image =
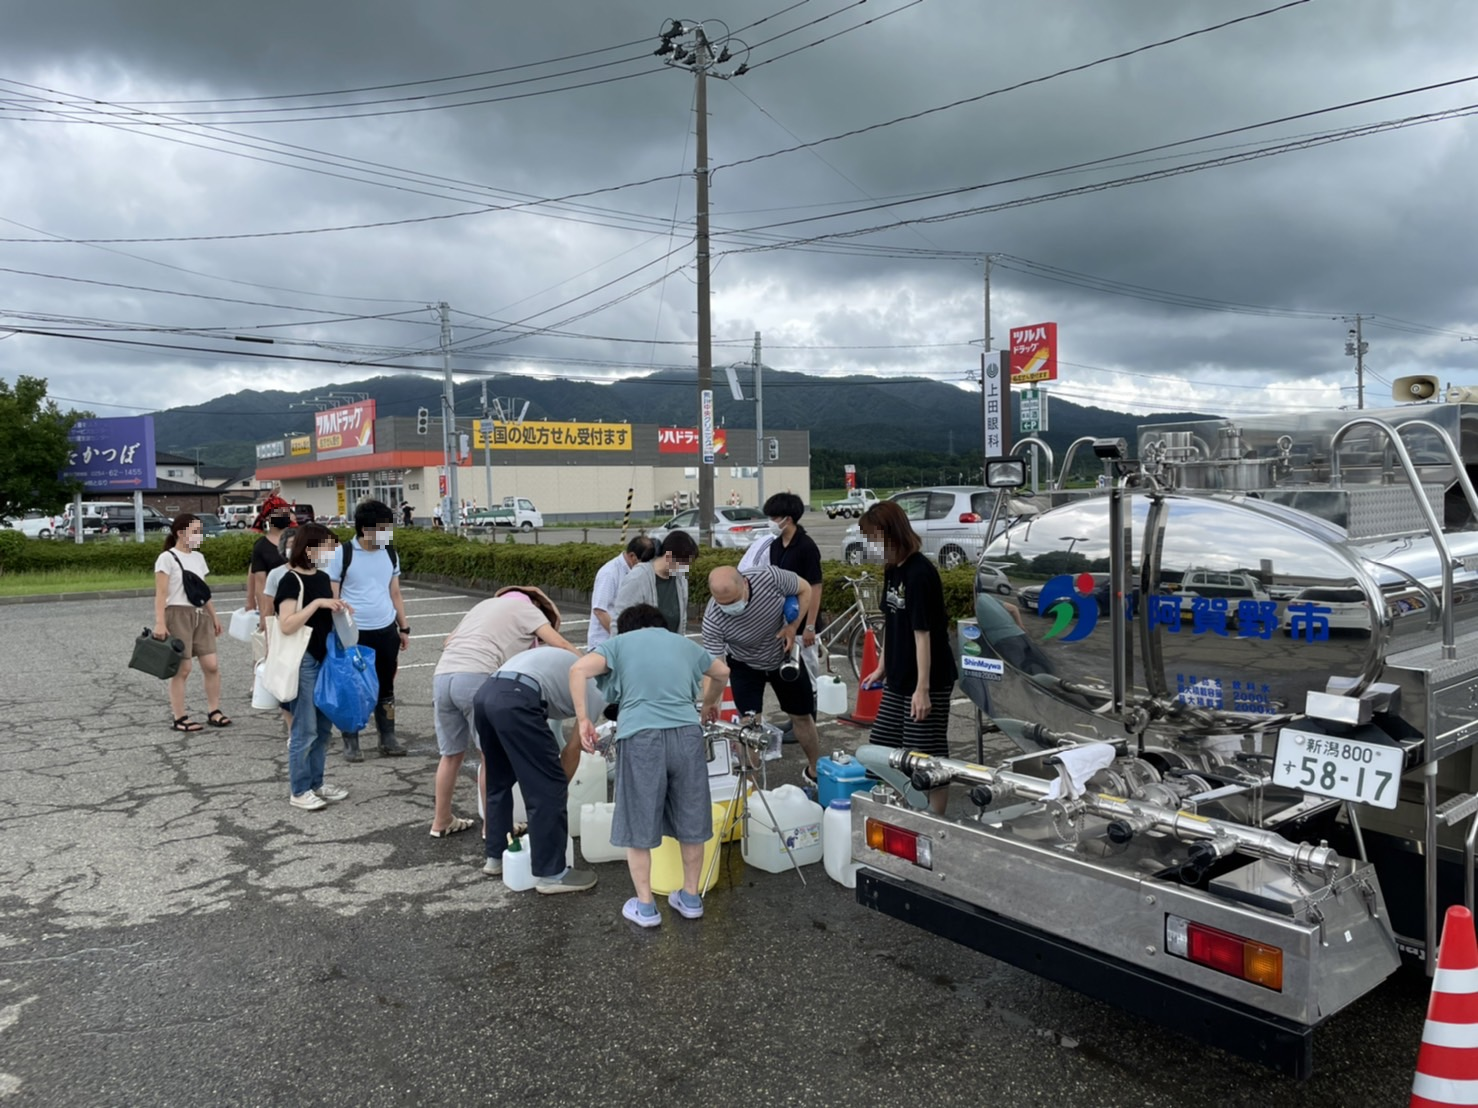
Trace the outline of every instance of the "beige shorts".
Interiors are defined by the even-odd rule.
[[[214,622],[207,607],[171,606],[166,607],[165,618],[166,628],[170,636],[181,640],[184,645],[184,657],[188,659],[199,656],[209,656],[218,653]]]

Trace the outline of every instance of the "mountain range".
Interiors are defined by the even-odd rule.
[[[820,378],[797,372],[766,370],[762,379],[766,427],[808,429],[814,448],[869,454],[894,451],[926,451],[932,454],[978,456],[981,439],[980,394],[928,379],[886,379],[864,376]],[[203,461],[219,465],[247,465],[255,459],[254,444],[288,434],[311,433],[313,411],[366,396],[376,400],[377,415],[413,417],[421,407],[440,413],[441,383],[432,376],[380,376],[299,392],[243,390],[199,405],[164,410],[155,415],[156,443],[161,450],[191,455],[199,447]],[[605,383],[503,376],[488,378],[487,394],[520,407],[528,401],[526,419],[594,420],[692,426],[696,423],[695,374],[677,371]],[[1124,437],[1134,443],[1138,425],[1211,417],[1189,412],[1134,416],[1053,399],[1049,407],[1050,430],[1042,435],[1059,455],[1069,442],[1081,436]],[[715,414],[721,426],[754,428],[755,405],[733,399],[720,371],[715,386]],[[459,383],[455,389],[457,417],[467,420],[482,415],[482,383]],[[748,372],[740,371],[746,397],[753,394]],[[1012,395],[1012,427],[1017,426],[1018,395]]]

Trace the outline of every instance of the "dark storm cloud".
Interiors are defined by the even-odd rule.
[[[871,17],[876,23],[709,89],[715,239],[714,334],[743,341],[759,329],[785,368],[961,376],[979,357],[962,343],[981,335],[981,268],[965,259],[869,256],[865,247],[1006,254],[1149,289],[1311,314],[1212,313],[1079,287],[1002,267],[994,271],[993,331],[999,348],[1010,325],[1057,319],[1066,362],[1063,386],[1144,399],[1181,381],[1200,406],[1246,404],[1263,394],[1226,386],[1315,381],[1324,401],[1352,382],[1341,314],[1371,313],[1372,364],[1384,374],[1428,366],[1455,377],[1472,373],[1478,343],[1380,327],[1381,315],[1465,333],[1478,330],[1469,193],[1478,162],[1470,119],[1444,122],[1173,178],[939,223],[900,227],[821,249],[750,252],[766,236],[806,238],[1032,196],[1329,129],[1478,103],[1478,84],[1375,104],[1103,166],[912,204],[907,196],[998,181],[1467,75],[1478,10],[1458,0],[1321,0],[909,122],[774,158],[732,163],[1013,84],[1273,6],[1272,2],[1013,5],[931,0],[879,20],[904,2],[813,0],[741,35],[753,44],[836,10],[842,14],[754,50],[751,66]],[[220,130],[17,121],[57,106],[9,101],[0,128],[12,172],[0,187],[0,216],[67,237],[192,236],[402,220],[679,174],[692,168],[692,79],[650,58],[660,20],[650,4],[264,3],[244,7],[139,1],[19,6],[0,38],[0,68],[10,80],[114,102],[223,98],[216,105],[150,104],[135,111],[239,110],[233,98],[386,85],[503,68],[640,40],[610,53],[465,81],[255,107],[409,96],[571,70],[550,82],[466,94],[469,100],[637,72],[598,87],[452,110],[269,126],[216,117],[260,147],[279,141],[377,163],[309,174],[281,148],[244,150]],[[570,203],[324,235],[93,247],[7,244],[6,267],[264,303],[230,304],[0,272],[0,323],[42,327],[47,316],[272,334],[321,344],[274,349],[351,362],[391,360],[436,367],[433,301],[452,302],[459,366],[507,368],[499,353],[576,376],[693,363],[693,347],[626,344],[610,338],[693,339],[692,181],[668,179]],[[355,366],[282,366],[233,357],[18,337],[0,343],[0,373],[44,372],[59,395],[141,406],[200,398],[255,383],[347,379]],[[787,6],[776,0],[663,13],[744,25]],[[512,341],[467,313],[602,337]],[[129,332],[117,337],[225,348],[234,340]],[[584,319],[572,318],[652,282],[652,288]],[[386,166],[436,175],[437,180],[389,180]],[[0,236],[31,234],[0,222]]]

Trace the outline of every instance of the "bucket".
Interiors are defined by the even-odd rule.
[[[719,830],[720,841],[732,842],[741,840],[742,829],[738,806],[733,803],[737,794],[738,778],[735,774],[729,776],[709,779],[711,801],[715,804],[715,825]],[[721,826],[724,822],[726,814],[729,818],[726,826]]]
[[[823,861],[826,872],[834,880],[848,888],[856,888],[856,872],[860,865],[852,861],[852,827],[850,798],[841,798],[831,801],[823,816]]]
[[[259,615],[257,611],[243,608],[233,611],[229,620],[228,633],[231,637],[240,641],[250,643],[253,632],[257,630],[259,623]]]
[[[871,788],[872,782],[868,779],[865,767],[859,762],[843,751],[837,750],[830,755],[819,757],[817,767],[817,800],[824,808],[834,800],[848,797],[854,792]]]
[[[604,803],[607,799],[607,767],[605,757],[582,751],[575,775],[568,784],[567,814],[570,834],[577,837],[581,835],[581,809],[586,804]]]
[[[581,833],[580,852],[586,862],[595,863],[625,860],[626,855],[625,848],[613,846],[610,841],[611,829],[614,810],[614,802],[583,804],[581,811]]]
[[[815,682],[817,712],[832,715],[846,714],[848,707],[846,687],[840,678],[829,674],[824,674],[817,677]]]
[[[783,785],[774,790],[757,792],[750,797],[748,811],[750,827],[742,849],[746,864],[775,874],[791,868],[792,856],[797,864],[804,865],[821,861],[823,857],[822,826],[823,811],[820,805],[808,799],[799,786]],[[771,811],[776,822],[771,824]]]
[[[677,840],[664,836],[659,846],[651,852],[651,887],[655,894],[666,895],[682,888],[681,848]],[[707,892],[717,880],[719,867],[711,864],[720,840],[717,834],[711,834],[705,845],[700,871],[700,893]],[[722,820],[729,806],[724,803],[713,803],[712,808],[713,827],[715,832],[720,831]]]
[[[254,668],[254,678],[251,702],[252,709],[267,710],[279,708],[280,704],[263,686],[263,674],[266,664],[264,660],[257,663]]]
[[[512,788],[513,812],[513,824],[526,823],[528,819],[526,808],[519,785],[515,782]],[[481,789],[476,789],[479,818],[486,819],[485,802],[485,797]]]

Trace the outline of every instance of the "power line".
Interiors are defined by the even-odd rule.
[[[850,32],[872,24],[923,2],[923,0],[907,0],[907,2],[880,15],[848,27],[810,43],[757,63],[749,67],[751,71],[795,55],[803,51],[823,44]],[[858,0],[859,5],[866,0]]]

